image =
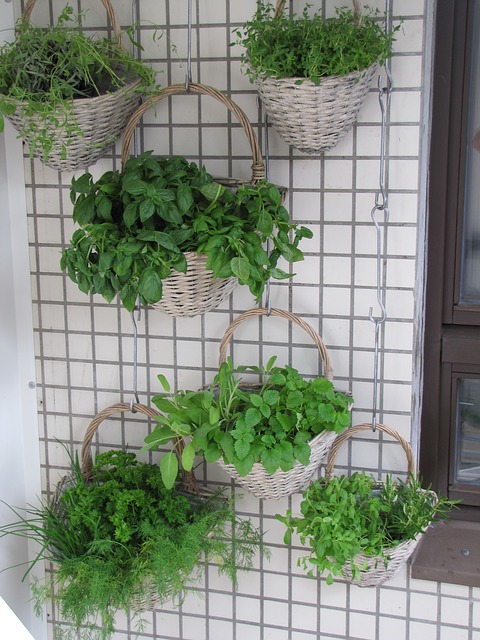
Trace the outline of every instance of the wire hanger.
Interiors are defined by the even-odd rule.
[[[371,217],[376,230],[376,269],[377,283],[376,287],[377,301],[380,312],[379,316],[375,317],[371,306],[369,310],[369,320],[375,324],[374,352],[373,404],[372,413],[372,431],[376,432],[378,407],[378,382],[380,330],[387,318],[385,299],[385,293],[383,288],[384,262],[382,254],[384,242],[384,233],[389,220],[389,208],[385,177],[386,161],[387,120],[393,83],[390,68],[388,59],[385,65],[386,79],[379,75],[377,82],[378,97],[381,113],[381,139],[379,177],[379,190],[375,196],[375,204],[371,211]],[[386,0],[386,30],[388,31],[390,27],[388,18],[390,1]],[[378,213],[383,213],[384,220],[383,225],[383,232],[377,217]]]

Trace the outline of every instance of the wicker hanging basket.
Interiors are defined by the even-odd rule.
[[[26,114],[27,102],[17,100],[15,112],[7,117],[29,146],[34,157],[40,158],[45,165],[60,171],[75,171],[93,164],[115,143],[140,101],[138,90],[141,80],[133,77],[130,82],[118,90],[95,97],[74,100],[72,111],[66,111],[60,108],[51,117],[48,124],[37,115],[30,116]],[[45,128],[53,144],[47,158],[43,149],[31,142],[33,137],[28,135],[29,128],[37,130]],[[101,0],[106,10],[114,33],[120,43],[121,28],[110,0]],[[28,22],[37,0],[27,0],[22,20]],[[77,125],[77,130],[66,135],[65,128],[62,124],[66,120]]]
[[[279,469],[273,475],[268,473],[260,462],[255,463],[252,470],[245,476],[239,476],[233,464],[226,464],[222,459],[217,462],[239,485],[246,488],[256,497],[266,499],[279,499],[301,490],[310,480],[335,439],[336,433],[326,430],[313,438],[309,443],[311,450],[310,462],[307,467],[296,461],[292,469],[286,472]],[[256,308],[243,313],[230,324],[221,341],[219,363],[225,362],[227,355],[227,350],[234,333],[241,323],[251,318],[270,315],[276,317],[281,317],[298,326],[310,336],[318,350],[323,366],[323,376],[333,382],[333,369],[327,349],[321,337],[310,325],[294,314],[285,310],[274,308]],[[248,385],[255,389],[262,385]]]
[[[360,553],[355,558],[355,564],[359,569],[359,577],[354,578],[351,563],[347,563],[343,570],[343,577],[348,581],[362,587],[377,586],[382,584],[394,576],[409,559],[424,534],[420,533],[413,539],[408,540],[390,548],[384,548],[384,555],[389,558],[386,564],[383,557],[373,557]],[[332,477],[334,470],[334,463],[339,450],[345,441],[357,434],[364,431],[372,431],[372,424],[363,424],[353,426],[336,438],[329,452],[326,463],[325,478]],[[399,442],[407,458],[408,474],[415,474],[415,463],[412,449],[409,443],[395,430],[383,424],[377,424],[376,428],[380,431],[389,435]],[[430,491],[432,499],[436,501],[436,495]]]
[[[91,452],[91,447],[94,437],[104,420],[119,413],[128,413],[132,411],[142,414],[154,421],[159,414],[155,409],[142,404],[136,403],[131,404],[125,403],[117,403],[101,411],[92,419],[85,432],[80,455],[82,474],[86,482],[90,480],[93,463]],[[157,591],[152,581],[151,587],[147,576],[145,583],[142,587],[142,595],[135,595],[131,602],[131,609],[135,611],[145,611],[153,609],[160,601]],[[193,471],[187,472],[182,469],[181,481],[178,490],[184,495],[191,496],[193,501],[199,498],[210,498],[212,494],[208,490],[198,487]],[[180,459],[184,446],[182,438],[177,438],[175,442],[175,452]],[[186,582],[189,576],[184,576]]]
[[[378,64],[374,63],[365,70],[355,71],[342,76],[328,76],[320,78],[319,85],[303,78],[279,78],[262,76],[256,79],[257,88],[272,126],[286,143],[307,154],[318,154],[333,148],[350,130],[356,121]],[[285,0],[276,0],[275,16],[280,16],[283,11]],[[361,7],[359,0],[353,0],[355,15],[360,19]]]
[[[206,256],[192,251],[184,253],[187,260],[187,273],[174,272],[163,281],[162,299],[157,303],[153,307],[171,316],[178,317],[190,317],[203,314],[215,308],[232,293],[238,283],[236,277],[224,278],[215,278],[212,271],[206,269]],[[190,82],[187,93],[185,85],[181,84],[168,86],[138,107],[127,124],[122,144],[122,163],[124,167],[129,157],[131,144],[135,128],[145,114],[160,101],[175,95],[186,95],[191,94],[209,96],[219,101],[234,114],[240,123],[247,138],[252,153],[251,184],[265,178],[265,169],[260,148],[251,124],[242,109],[223,93],[211,87]],[[234,189],[246,181],[231,179],[215,179],[218,182]]]

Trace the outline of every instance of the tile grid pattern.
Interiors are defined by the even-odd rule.
[[[259,560],[253,572],[241,576],[237,591],[209,565],[201,589],[203,600],[191,593],[179,610],[166,605],[147,617],[152,623],[139,637],[169,640],[281,640],[329,639],[476,640],[480,639],[479,590],[412,580],[405,570],[382,588],[365,590],[338,583],[329,588],[324,581],[307,578],[296,565],[302,548],[282,545],[282,528],[273,516],[289,507],[298,509],[299,495],[271,504],[244,494],[237,509],[260,524],[272,549],[272,561]],[[297,221],[311,226],[316,236],[306,248],[307,257],[292,284],[272,283],[272,304],[298,313],[319,331],[331,352],[339,388],[351,388],[355,396],[354,424],[371,420],[373,333],[367,310],[375,300],[375,237],[369,215],[378,183],[379,115],[376,92],[373,86],[356,127],[338,147],[321,157],[305,157],[286,146],[270,131],[271,181],[289,186],[288,207]],[[133,335],[130,317],[116,302],[109,305],[97,297],[89,299],[59,272],[58,259],[72,232],[69,177],[50,170],[26,158],[39,394],[39,426],[42,437],[42,465],[47,493],[68,466],[62,442],[73,452],[78,448],[89,420],[99,410],[119,400],[129,401],[133,394]],[[387,263],[385,274],[389,319],[382,334],[380,405],[381,419],[410,437],[413,294],[415,266],[423,26],[423,2],[392,0],[394,20],[402,15],[405,20],[392,63],[394,81],[389,130],[389,184],[391,219],[386,239]],[[195,388],[211,380],[216,364],[220,336],[236,315],[252,306],[251,296],[240,288],[221,308],[201,318],[175,320],[145,309],[139,322],[138,391],[143,403],[159,390],[156,375],[162,371],[177,387]],[[178,96],[147,116],[138,136],[140,147],[164,154],[179,153],[206,164],[213,175],[249,175],[249,153],[237,124],[208,99]],[[262,142],[264,135],[253,88],[239,73],[238,48],[229,48],[233,30],[253,13],[254,1],[193,0],[193,79],[226,91],[248,112]],[[150,61],[163,72],[162,84],[184,82],[186,51],[186,2],[167,0],[161,3],[141,0],[139,38]],[[271,318],[268,322],[251,322],[236,333],[235,352],[238,361],[256,363],[275,353],[310,376],[318,373],[318,359],[304,335]],[[404,462],[397,446],[368,436],[356,440],[339,458],[339,469],[354,465],[381,472],[404,470]],[[136,415],[104,422],[97,449],[127,446],[138,451],[149,427]],[[198,476],[210,483],[226,484],[229,479],[214,465],[202,465]],[[134,621],[119,615],[115,640],[134,637]],[[90,169],[96,176],[119,164],[119,145],[113,154]],[[85,17],[88,28],[102,24],[102,15],[93,2],[82,0],[77,7],[90,9],[95,18]],[[114,3],[124,26],[130,23],[130,3],[125,0]],[[152,45],[153,24],[165,25],[165,35],[156,45]],[[331,14],[334,5],[330,0],[317,0],[311,4]],[[175,42],[177,54],[165,44]],[[370,3],[382,10],[384,2]]]

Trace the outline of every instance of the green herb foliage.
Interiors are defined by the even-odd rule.
[[[211,388],[201,391],[179,391],[173,395],[161,394],[154,397],[153,402],[164,415],[160,416],[155,430],[146,439],[146,449],[156,448],[169,442],[176,436],[192,438],[182,454],[183,468],[190,470],[196,454],[204,455],[207,463],[223,458],[226,463],[234,465],[240,476],[245,476],[251,471],[255,462],[261,462],[268,473],[273,474],[279,468],[285,471],[292,469],[296,461],[308,466],[311,452],[309,441],[324,430],[340,433],[349,425],[351,396],[335,391],[331,382],[321,377],[305,381],[293,367],[274,367],[275,357],[264,368],[252,367],[239,367],[238,371],[252,370],[262,374],[263,382],[255,392],[248,391],[235,371],[230,358],[222,364]],[[164,472],[164,481],[168,486],[174,482],[178,466]],[[174,454],[167,454],[173,460]],[[166,384],[162,375],[161,382]]]
[[[203,568],[202,554],[206,554],[208,561],[218,562],[218,569],[235,582],[238,568],[251,567],[253,555],[263,546],[260,535],[250,522],[236,517],[232,504],[217,495],[210,498],[202,498],[166,489],[162,481],[158,465],[139,463],[134,454],[120,451],[110,451],[97,456],[91,481],[84,482],[77,460],[73,466],[73,483],[62,493],[58,504],[45,503],[40,507],[27,510],[27,518],[0,528],[0,537],[13,534],[33,539],[40,544],[41,550],[36,560],[45,558],[55,562],[52,579],[62,619],[73,626],[64,626],[62,638],[77,638],[77,632],[82,626],[82,637],[109,639],[113,633],[115,611],[122,609],[139,614],[132,604],[132,597],[147,598],[154,591],[162,600],[179,597],[184,588],[199,578]],[[35,589],[37,606],[50,599],[52,585],[48,583]]]
[[[294,517],[289,509],[285,515],[275,516],[288,527],[284,540],[287,545],[291,543],[292,533],[298,533],[301,543],[312,547],[309,555],[300,559],[299,563],[311,576],[317,569],[320,573],[327,571],[327,583],[332,584],[334,575],[341,575],[343,567],[348,564],[355,580],[363,566],[357,564],[355,558],[360,553],[374,557],[387,564],[391,548],[402,542],[413,539],[434,521],[445,517],[456,503],[440,496],[436,502],[433,492],[421,490],[421,479],[410,476],[407,482],[393,480],[391,476],[387,476],[385,483],[379,486],[374,477],[363,472],[355,472],[350,477],[340,476],[316,481],[304,492],[301,507],[301,516]]]
[[[180,157],[164,158],[152,156],[152,152],[148,152],[127,162],[123,171],[107,172],[96,181],[87,173],[72,181],[71,196],[74,205],[73,218],[81,227],[72,234],[71,247],[62,255],[61,266],[84,293],[99,293],[110,302],[117,293],[127,310],[132,310],[138,297],[143,304],[154,304],[162,298],[162,282],[173,270],[184,272],[188,269],[184,252],[193,251],[207,255],[207,266],[217,278],[237,277],[240,284],[246,284],[259,301],[266,282],[270,277],[280,279],[291,276],[277,266],[280,256],[289,262],[303,260],[303,254],[298,247],[301,237],[313,237],[310,229],[290,223],[288,213],[282,205],[278,188],[263,181],[255,185],[243,184],[235,192],[215,182],[205,169]],[[268,237],[273,241],[272,251],[268,254],[263,244]]]
[[[45,28],[33,26],[23,21],[17,24],[14,41],[0,46],[0,132],[4,125],[3,115],[13,115],[18,101],[24,101],[19,108],[22,116],[28,116],[22,134],[31,140],[31,148],[39,147],[43,149],[47,158],[52,146],[51,135],[49,131],[52,127],[65,129],[65,145],[73,134],[81,134],[78,124],[72,119],[74,100],[98,96],[125,86],[134,78],[141,78],[141,86],[135,90],[144,93],[155,86],[155,74],[151,68],[131,55],[118,43],[117,39],[97,38],[84,35],[71,7],[67,6],[60,15],[56,25]]]
[[[367,11],[358,21],[351,10],[345,8],[337,9],[335,18],[323,19],[318,12],[310,16],[306,6],[301,16],[294,15],[285,15],[275,18],[272,5],[259,0],[253,18],[245,24],[243,30],[236,30],[237,42],[247,50],[242,56],[242,61],[252,82],[260,75],[272,76],[278,78],[297,78],[308,79],[318,84],[323,76],[341,76],[354,71],[360,71],[366,69],[376,62],[383,64],[392,54],[392,44],[399,26],[395,27],[390,33],[386,33],[377,20],[375,12]]]

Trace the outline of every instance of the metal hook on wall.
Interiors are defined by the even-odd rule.
[[[389,219],[388,195],[386,187],[386,156],[387,122],[392,85],[390,69],[386,65],[386,81],[384,82],[382,76],[378,77],[377,85],[381,115],[381,138],[379,180],[379,190],[375,196],[375,204],[371,211],[371,216],[376,232],[376,273],[377,283],[376,288],[377,302],[380,313],[379,317],[374,317],[373,306],[369,310],[369,320],[375,324],[374,351],[373,405],[372,413],[372,431],[376,431],[377,423],[378,397],[379,359],[380,328],[385,323],[387,316],[383,287],[384,261],[382,254],[384,242],[384,235],[377,216],[382,211],[384,219],[383,226],[384,231]]]
[[[130,313],[133,327],[133,335],[134,339],[133,350],[133,389],[134,397],[130,401],[130,409],[132,413],[136,413],[134,406],[134,402],[138,404],[140,403],[138,393],[138,332],[137,323],[141,318],[141,310],[138,302]],[[137,318],[135,318],[135,313],[137,313]]]
[[[264,150],[265,172],[266,181],[269,181],[270,177],[269,139],[269,126],[267,113],[264,111],[261,99],[257,95],[257,108],[263,113],[264,137]],[[265,306],[267,310],[267,317],[271,315],[271,279],[269,278],[265,285]],[[267,238],[266,245],[266,249],[267,255],[270,255],[271,247],[271,242],[269,238]]]

